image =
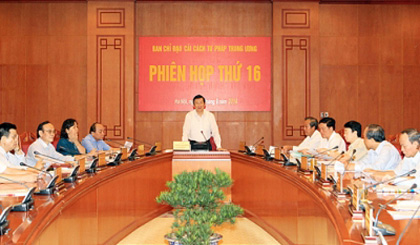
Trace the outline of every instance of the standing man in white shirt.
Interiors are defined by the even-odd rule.
[[[284,153],[290,150],[302,152],[304,154],[308,154],[309,151],[313,151],[318,148],[322,139],[322,137],[319,131],[318,130],[318,121],[316,118],[312,117],[306,117],[304,123],[304,127],[303,127],[306,138],[298,145],[300,146],[288,146],[290,145],[283,146]]]
[[[187,113],[184,123],[183,128],[183,132],[182,141],[190,141],[192,148],[195,143],[206,143],[211,147],[210,142],[210,138],[213,137],[217,149],[209,149],[212,150],[222,150],[221,144],[221,140],[217,124],[214,115],[210,112],[206,110],[206,105],[205,98],[201,95],[196,95],[193,99],[193,105],[194,110]]]
[[[397,166],[401,160],[400,154],[396,148],[392,144],[385,140],[385,134],[384,129],[380,126],[376,124],[370,124],[365,128],[364,133],[364,142],[368,150],[368,155],[356,163],[355,170],[359,171],[382,170],[380,171],[389,170],[394,170]]]
[[[335,131],[335,125],[336,123],[334,119],[330,117],[325,117],[320,120],[319,124],[319,128],[322,138],[319,148],[317,150],[318,153],[329,155],[331,150],[336,147],[336,152],[342,153],[340,152],[346,151],[346,145],[343,139],[339,133],[338,135]]]
[[[27,160],[27,165],[35,166],[37,160],[35,156],[35,152],[37,152],[52,158],[60,161],[72,163],[75,159],[74,157],[70,156],[65,156],[58,152],[56,150],[52,143],[54,141],[55,133],[55,129],[53,125],[48,120],[38,125],[37,132],[37,140],[30,145],[28,149]]]

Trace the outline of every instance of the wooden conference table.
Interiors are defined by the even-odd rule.
[[[0,238],[1,244],[114,244],[145,223],[168,211],[170,207],[157,204],[155,198],[165,187],[166,181],[171,180],[172,153],[164,153],[154,156],[141,158],[134,161],[127,161],[116,167],[109,167],[95,174],[83,176],[76,184],[67,184],[57,193],[51,196],[35,196],[35,208],[27,212],[11,212],[9,216],[11,230]],[[267,162],[259,157],[252,157],[236,152],[231,152],[232,176],[234,183],[232,190],[232,201],[242,206],[245,210],[245,215],[268,232],[282,244],[356,244],[362,242],[361,233],[362,229],[361,224],[352,222],[347,204],[338,202],[331,192],[313,183],[301,174],[297,173],[295,167],[284,167],[274,162]],[[396,236],[387,238],[389,244],[394,244],[407,221],[393,221],[386,211],[381,213],[381,220],[394,226],[398,232]],[[401,244],[417,244],[420,225],[418,220],[414,220]],[[4,197],[0,199],[3,204],[12,201],[19,202],[19,197]],[[373,200],[377,207],[377,200]]]

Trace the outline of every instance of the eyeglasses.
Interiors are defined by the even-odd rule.
[[[55,134],[55,130],[43,130],[43,132],[50,134]]]

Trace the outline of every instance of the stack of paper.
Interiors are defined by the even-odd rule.
[[[395,221],[396,220],[410,219],[414,214],[419,207],[420,205],[420,201],[416,200],[404,200],[400,201],[397,201],[397,204],[389,205],[398,211],[388,211],[388,212],[392,217]],[[415,219],[419,219],[420,217],[420,212],[417,212],[417,213],[414,218]]]

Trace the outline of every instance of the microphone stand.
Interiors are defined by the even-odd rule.
[[[319,156],[326,152],[328,152],[332,150],[338,149],[338,146],[335,146],[335,147],[322,151],[316,154],[315,156]]]
[[[370,185],[364,189],[368,189],[372,187],[376,187],[378,185],[388,183],[398,178],[403,177],[407,175],[415,174],[416,173],[416,169],[412,169],[412,170],[406,173],[396,176],[395,176],[392,178],[384,181],[378,182],[374,184]]]
[[[9,231],[8,226],[9,228],[9,220],[7,220],[7,217],[10,212],[12,207],[11,206],[7,206],[2,212],[0,216],[0,235],[4,235],[5,234]]]
[[[149,144],[149,143],[138,140],[131,137],[127,137],[127,139],[132,140],[135,142],[146,145],[146,146],[150,147],[149,153],[148,151],[145,155],[147,156],[151,156],[156,154],[156,150],[157,146],[155,145]]]
[[[52,178],[53,176],[47,171],[40,169],[34,167],[27,164],[23,162],[20,162],[20,166],[27,167],[31,169],[33,169],[39,172],[42,172],[47,174]]]
[[[405,226],[403,231],[401,233],[397,241],[396,245],[399,245],[402,238],[404,234],[412,222],[413,220],[420,208],[420,205],[419,205],[416,210],[413,214],[406,226]]]
[[[246,151],[245,154],[248,155],[254,156],[257,154],[253,151],[252,151],[251,147],[247,146],[245,146]],[[260,142],[263,140],[264,140],[264,136],[259,139],[252,145],[251,145],[255,150],[255,146]]]
[[[146,142],[141,141],[137,139],[135,139],[131,137],[127,137],[128,140],[134,140],[132,141],[136,142],[140,144],[143,144],[149,147],[152,147],[153,145]]]
[[[17,181],[3,176],[0,176],[0,178],[1,178],[10,182],[24,186],[28,191],[25,195],[25,196],[21,203],[19,204],[14,205],[11,207],[11,211],[14,211],[25,212],[32,208],[34,203],[34,201],[32,195],[34,192],[36,188],[36,187],[29,188],[27,185],[22,182]]]
[[[416,188],[417,186],[417,184],[413,184],[411,187],[404,192],[398,195],[394,198],[389,201],[383,205],[380,205],[380,207],[378,211],[374,223],[375,221],[373,228],[376,231],[383,234],[384,235],[395,235],[395,229],[391,226],[387,224],[383,224],[383,223],[378,221],[381,211],[387,207],[388,205],[402,196],[408,193],[409,193],[409,191]],[[379,227],[378,225],[380,224],[381,226]]]

